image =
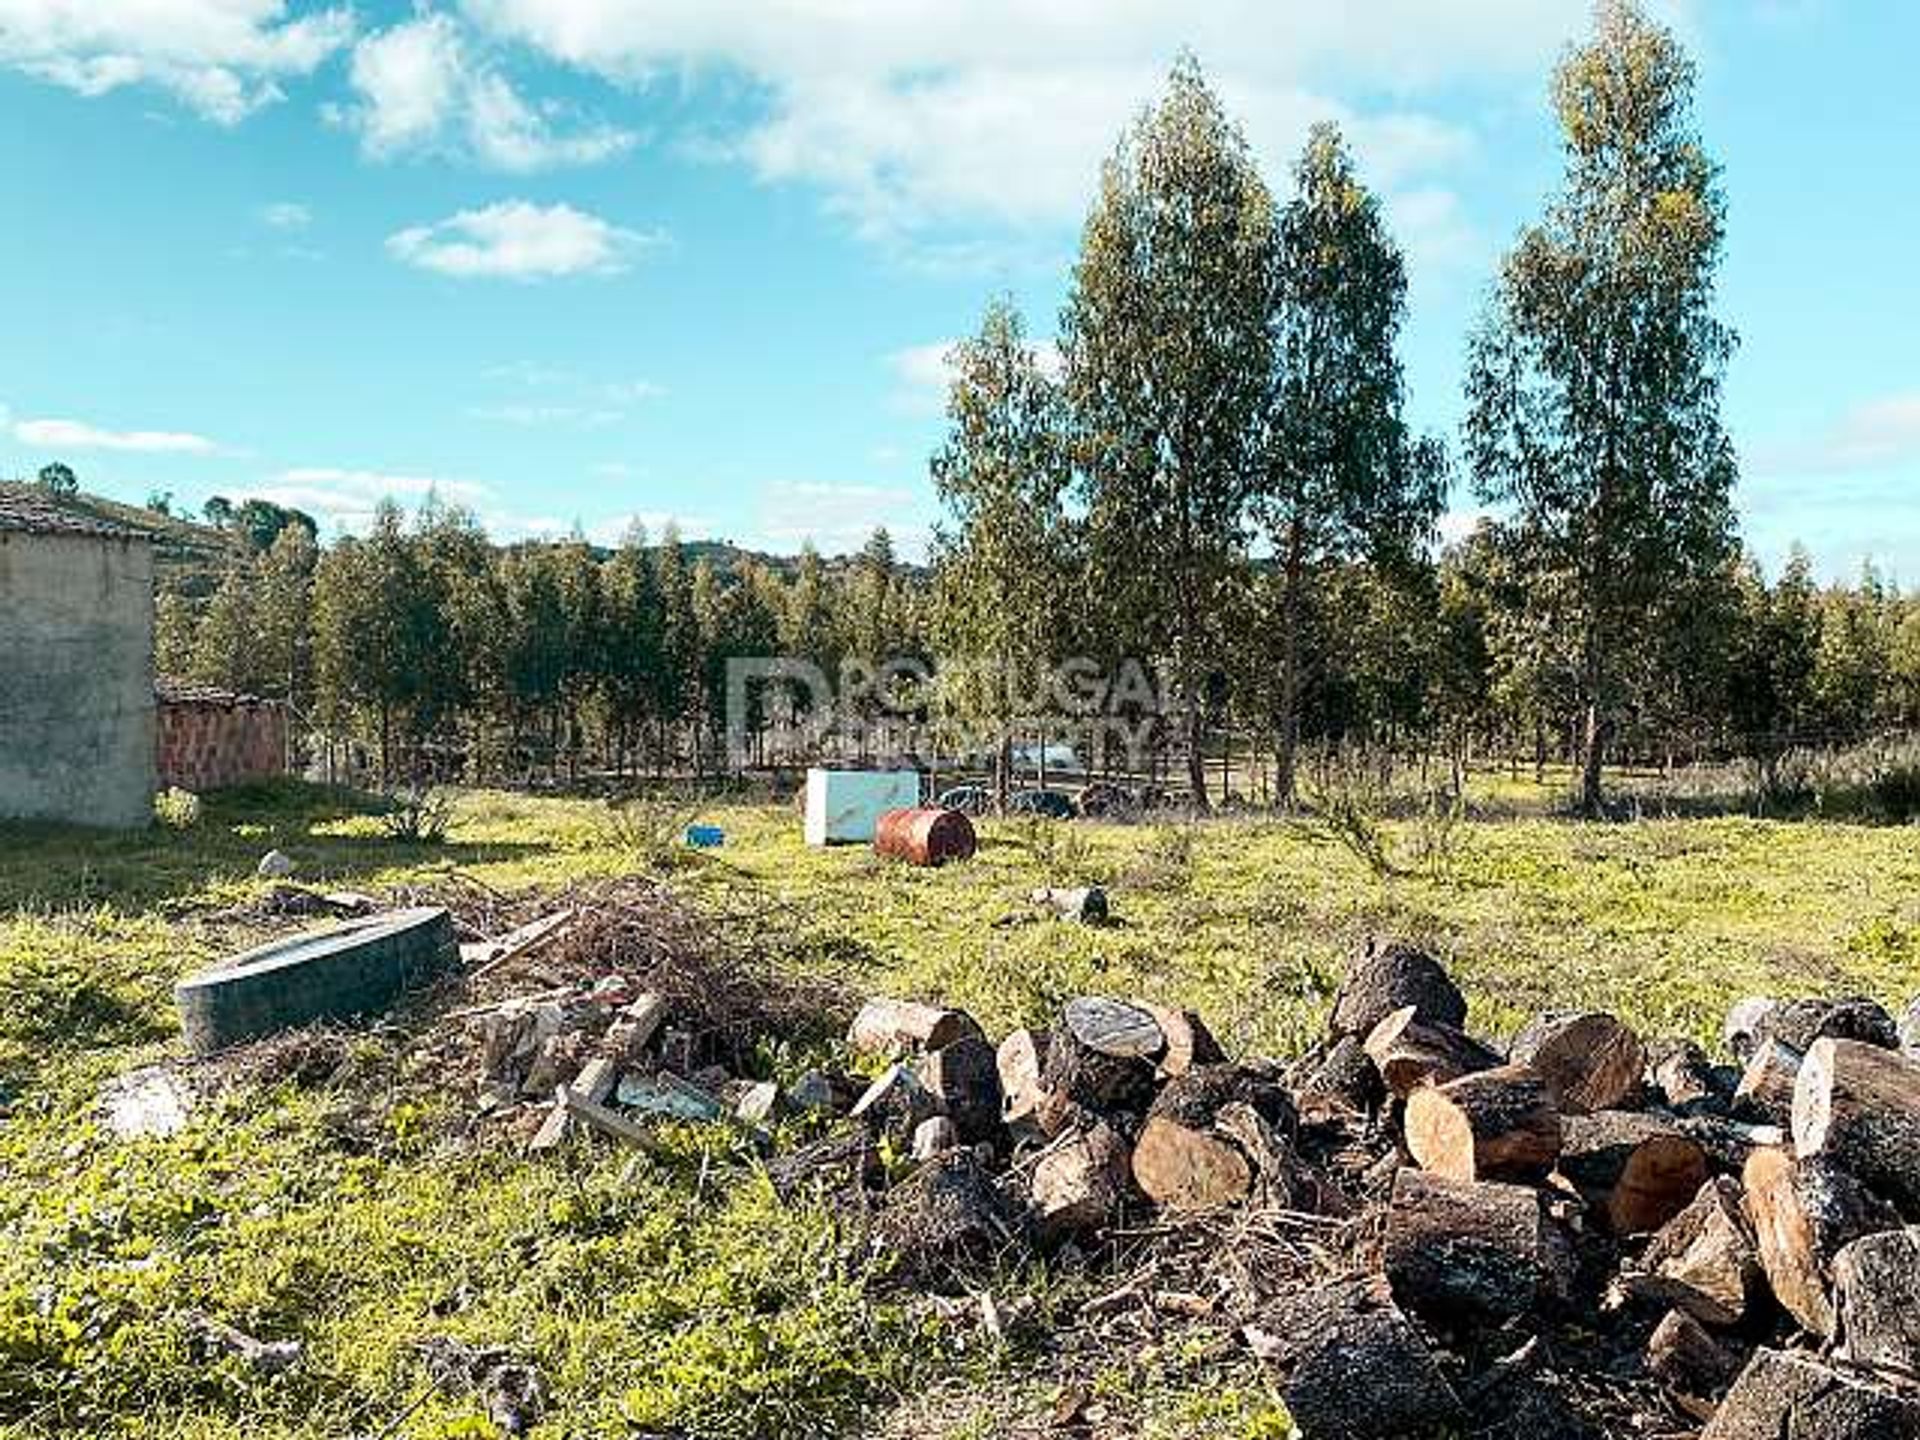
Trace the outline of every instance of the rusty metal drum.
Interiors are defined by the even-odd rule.
[[[976,852],[977,840],[973,825],[965,814],[953,809],[923,806],[888,810],[878,818],[873,844],[876,853],[919,866],[936,866],[950,861],[970,858]]]

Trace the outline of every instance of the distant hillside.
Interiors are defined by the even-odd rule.
[[[0,481],[2,489],[31,489],[42,500],[52,499],[62,510],[146,532],[154,537],[157,585],[195,598],[211,594],[227,567],[246,553],[235,536],[196,521],[85,493],[62,497],[51,497],[44,487],[28,482]]]

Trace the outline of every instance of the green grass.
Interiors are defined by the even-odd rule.
[[[262,889],[251,868],[269,845],[293,854],[305,879],[372,889],[437,883],[453,869],[503,891],[621,873],[642,862],[643,829],[587,802],[463,794],[446,845],[396,845],[353,796],[287,786],[210,800],[195,830],[113,837],[46,829],[0,828],[0,1158],[0,1434],[230,1437],[481,1436],[493,1433],[473,1397],[431,1393],[416,1346],[435,1335],[512,1349],[542,1368],[555,1403],[542,1435],[994,1435],[1043,1415],[1066,1371],[1143,1436],[1278,1436],[1286,1431],[1268,1384],[1245,1356],[1170,1337],[1141,1352],[1053,1356],[1040,1329],[1016,1327],[1004,1345],[946,1321],[866,1264],[832,1211],[782,1207],[721,1133],[688,1128],[659,1162],[583,1142],[538,1160],[460,1140],[465,1093],[420,1089],[415,1049],[386,1031],[359,1036],[337,1081],[265,1080],[230,1091],[174,1139],[115,1143],[97,1122],[97,1089],[107,1077],[177,1050],[168,990],[174,977],[266,933],[226,913]],[[1316,1032],[1345,951],[1372,929],[1410,934],[1444,952],[1471,995],[1476,1025],[1501,1033],[1544,1004],[1608,1006],[1647,1031],[1712,1036],[1725,1005],[1745,992],[1865,991],[1896,1007],[1920,986],[1920,839],[1912,829],[1720,819],[1593,827],[1541,818],[1466,825],[1446,871],[1380,880],[1343,850],[1278,821],[1224,820],[1196,827],[987,824],[976,860],[933,873],[881,862],[860,849],[806,850],[791,809],[714,807],[727,847],[672,872],[693,896],[733,908],[784,901],[812,956],[852,983],[963,1003],[996,1033],[1088,990],[1179,1000],[1200,1007],[1233,1051],[1289,1052]],[[191,1355],[185,1318],[193,1310],[307,1349],[301,1365],[273,1380]],[[1032,886],[1106,883],[1124,924],[1096,931],[1025,918]],[[1002,1277],[996,1292],[1067,1305],[1038,1268]]]

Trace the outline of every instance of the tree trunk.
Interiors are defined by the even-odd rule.
[[[1204,755],[1205,711],[1198,697],[1190,693],[1188,697],[1188,780],[1194,807],[1198,812],[1205,813],[1210,810]]]
[[[1290,808],[1296,799],[1301,650],[1300,639],[1304,576],[1302,536],[1297,521],[1289,526],[1282,596],[1282,641],[1277,709],[1278,733],[1276,749],[1275,803],[1283,808]]]
[[[1589,700],[1586,710],[1582,740],[1581,812],[1589,818],[1597,818],[1603,810],[1602,775],[1608,727],[1602,716],[1597,701]]]

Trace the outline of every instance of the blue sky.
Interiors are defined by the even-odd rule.
[[[876,522],[915,546],[934,514],[925,461],[940,435],[940,353],[997,291],[1012,292],[1041,341],[1051,334],[1098,163],[1183,45],[1199,54],[1277,186],[1312,120],[1341,120],[1411,259],[1412,313],[1404,347],[1416,420],[1451,437],[1458,423],[1461,343],[1501,249],[1554,183],[1557,165],[1545,95],[1552,58],[1587,23],[1584,3],[1061,0],[449,0],[433,5],[254,0],[0,0],[0,475],[65,459],[90,487],[123,498],[267,495],[354,527],[383,493],[413,504],[431,487],[474,508],[497,534],[619,533],[630,517],[773,548],[849,549]],[[1722,309],[1743,335],[1727,393],[1747,536],[1769,562],[1799,538],[1828,574],[1848,574],[1868,555],[1898,577],[1920,575],[1920,288],[1910,259],[1920,211],[1911,153],[1920,118],[1909,66],[1920,40],[1915,7],[1777,0],[1659,5],[1700,62],[1699,123],[1725,170],[1732,219]]]

